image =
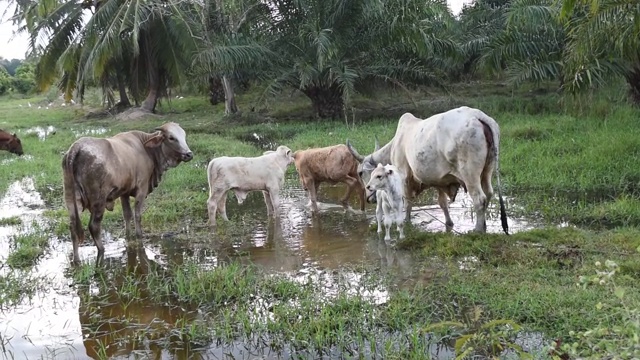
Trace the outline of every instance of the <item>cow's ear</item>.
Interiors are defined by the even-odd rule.
[[[164,139],[164,134],[160,131],[158,131],[155,133],[142,144],[146,147],[152,148],[160,146],[163,143]]]
[[[15,138],[17,138],[17,134],[15,133],[14,133],[11,135]]]

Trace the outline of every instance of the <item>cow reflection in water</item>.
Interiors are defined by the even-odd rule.
[[[166,349],[166,342],[176,324],[185,321],[189,322],[195,318],[195,313],[190,313],[179,307],[159,305],[150,300],[145,278],[149,271],[162,271],[156,262],[149,260],[142,244],[127,246],[126,252],[127,258],[126,271],[119,269],[112,269],[122,266],[119,258],[104,259],[105,268],[99,270],[102,276],[110,278],[98,282],[112,285],[106,289],[101,284],[97,294],[91,294],[88,285],[80,286],[79,291],[80,302],[79,315],[86,355],[94,359],[110,358],[116,356],[128,357],[134,353],[148,359],[160,359],[168,356],[179,359],[191,359],[198,358],[181,343],[173,349]],[[114,288],[122,288],[127,281],[123,273],[127,273],[129,278],[135,279],[135,285],[130,286],[138,291],[130,298],[116,292]]]
[[[358,221],[355,217],[345,216],[342,210],[321,213],[317,216],[304,219],[304,224],[292,224],[286,220],[278,221],[269,221],[267,228],[257,228],[250,244],[241,244],[241,254],[249,255],[242,260],[259,265],[268,271],[295,273],[304,269],[315,268],[332,270],[361,265],[370,265],[403,277],[414,270],[412,259],[408,252],[397,250],[382,239],[378,239],[375,232],[371,231],[367,222]]]

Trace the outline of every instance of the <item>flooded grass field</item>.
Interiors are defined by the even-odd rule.
[[[345,188],[339,185],[321,187],[320,215],[312,216],[307,205],[306,194],[293,179],[289,179],[282,206],[283,216],[275,221],[265,218],[261,196],[252,196],[240,207],[229,198],[229,214],[240,213],[255,220],[214,234],[202,229],[153,236],[141,242],[125,240],[105,230],[106,266],[98,269],[93,266],[96,255],[95,246],[87,241],[81,248],[81,258],[85,265],[74,275],[69,260],[71,243],[56,236],[49,236],[45,253],[30,273],[38,283],[29,298],[24,298],[2,314],[4,352],[11,357],[45,358],[56,357],[91,358],[171,355],[180,358],[262,358],[315,357],[321,352],[330,357],[360,354],[367,358],[382,357],[402,344],[402,336],[382,327],[375,333],[357,336],[352,343],[333,344],[333,329],[327,329],[326,340],[318,339],[317,349],[297,350],[294,343],[270,337],[283,334],[284,328],[273,333],[268,329],[275,316],[291,316],[290,311],[302,310],[321,313],[307,314],[309,321],[328,316],[333,309],[312,309],[325,303],[353,307],[365,317],[355,320],[368,327],[376,308],[390,303],[397,291],[414,288],[417,283],[431,281],[435,268],[422,268],[410,252],[396,249],[393,243],[385,243],[373,229],[373,212],[345,211],[338,204]],[[1,227],[0,246],[5,254],[12,254],[12,242],[16,237],[47,229],[47,221],[43,214],[45,206],[30,177],[11,184],[0,202],[0,219],[14,219]],[[224,268],[221,275],[211,275],[223,281],[235,281],[234,276],[256,277],[269,283],[266,288],[257,282],[243,285],[254,288],[255,294],[242,295],[247,304],[218,304],[216,311],[208,314],[211,298],[202,284],[189,282],[195,289],[153,289],[152,281],[167,281],[166,274],[175,272],[177,267],[180,275]],[[444,231],[441,210],[426,206],[416,209],[413,219],[417,229]],[[415,336],[424,337],[425,345],[434,358],[453,358],[451,347],[416,330]],[[468,202],[464,201],[452,214],[461,229],[472,228]],[[246,320],[249,334],[235,338],[233,329],[237,325],[220,323],[212,326],[209,321],[231,320],[237,317]],[[193,296],[197,301],[180,301],[180,295]],[[498,231],[499,222],[493,219],[487,225]],[[250,267],[256,272],[248,276],[240,265]],[[213,284],[219,291],[228,291],[224,285]],[[212,293],[213,300],[230,295]],[[228,337],[216,338],[217,330]],[[470,265],[460,261],[460,268]]]
[[[24,142],[25,156],[0,153],[0,352],[4,358],[29,359],[175,358],[180,359],[307,359],[330,358],[388,359],[453,359],[466,353],[467,358],[551,358],[558,341],[570,347],[562,351],[589,357],[598,341],[584,334],[591,329],[629,327],[634,318],[620,309],[640,303],[637,281],[640,275],[636,249],[640,246],[638,199],[632,184],[640,175],[629,158],[605,165],[606,155],[639,144],[628,135],[627,119],[584,136],[566,114],[563,133],[550,128],[558,116],[493,114],[502,126],[501,165],[511,236],[502,235],[496,203],[491,204],[487,235],[467,234],[474,222],[470,198],[461,192],[450,206],[455,232],[446,232],[442,213],[431,191],[422,195],[414,209],[406,240],[386,242],[376,233],[374,205],[368,205],[364,213],[338,206],[345,185],[320,185],[320,214],[312,215],[292,165],[287,172],[280,219],[268,219],[261,193],[252,193],[241,206],[229,195],[226,208],[231,221],[211,232],[206,223],[206,165],[211,158],[223,155],[254,156],[283,143],[295,150],[339,143],[348,137],[364,152],[373,148],[372,133],[384,141],[391,139],[398,119],[379,119],[350,130],[340,123],[251,122],[231,126],[222,118],[209,120],[198,101],[174,105],[174,113],[160,119],[127,121],[79,119],[76,108],[32,110],[16,106],[25,100],[0,101],[1,118],[0,127],[15,130]],[[141,222],[146,235],[142,240],[125,239],[120,204],[103,221],[105,262],[96,266],[96,249],[89,237],[80,250],[82,266],[72,267],[67,213],[63,207],[60,162],[63,153],[78,136],[109,136],[128,129],[149,129],[170,119],[184,126],[195,160],[168,171],[157,189],[149,197]],[[615,260],[615,281],[576,286],[598,272],[607,260]],[[586,145],[561,145],[572,136],[601,148],[592,150]],[[609,145],[601,139],[618,134],[623,145]],[[549,154],[562,150],[569,156],[560,161]],[[350,206],[359,209],[355,195]]]

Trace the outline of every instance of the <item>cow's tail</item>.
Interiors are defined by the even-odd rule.
[[[495,169],[497,184],[497,189],[499,201],[501,225],[505,234],[509,235],[505,203],[502,194],[502,187],[500,177],[500,164],[499,147],[500,135],[498,125],[495,121],[487,116],[488,119],[480,119],[484,126],[488,128],[491,132],[492,137],[492,141],[488,141],[488,145],[492,147],[488,150],[488,156],[487,163],[490,163],[492,156],[495,163]]]
[[[72,207],[69,209],[71,222],[70,225],[70,229],[75,239],[79,239],[83,232],[81,220],[77,206],[76,196],[78,188],[76,184],[74,165],[75,160],[78,154],[79,148],[74,146],[63,156],[62,165],[63,169],[64,187],[65,191],[64,195],[66,204],[72,203]]]

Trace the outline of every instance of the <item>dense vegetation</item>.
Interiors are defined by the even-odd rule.
[[[0,57],[0,95],[3,95],[9,92],[14,92],[22,94],[27,94],[35,90],[35,65],[30,61],[24,61],[17,59],[8,60]]]
[[[31,55],[37,58],[36,81],[41,90],[55,83],[69,100],[73,97],[82,102],[86,87],[99,86],[105,90],[104,103],[120,111],[134,104],[147,111],[154,111],[159,98],[169,94],[171,89],[184,88],[207,92],[213,105],[224,100],[227,114],[238,111],[234,95],[252,84],[264,85],[264,100],[290,89],[297,89],[310,99],[316,115],[322,118],[341,118],[348,112],[355,94],[371,94],[382,86],[404,89],[417,85],[445,85],[451,82],[497,76],[515,86],[528,82],[555,81],[558,90],[574,92],[610,84],[620,78],[625,79],[634,102],[640,102],[640,27],[635,19],[639,11],[632,1],[478,0],[465,7],[457,17],[453,15],[444,0],[347,0],[245,0],[189,2],[178,0],[129,1],[125,0],[79,1],[32,0],[15,2],[15,12],[10,19],[31,37]]]

